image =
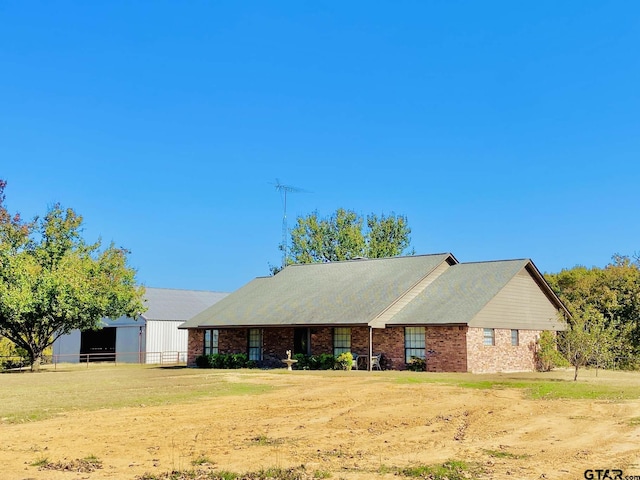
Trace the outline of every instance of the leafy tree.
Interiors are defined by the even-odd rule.
[[[305,217],[298,217],[291,234],[291,247],[286,263],[315,263],[348,260],[360,257],[377,258],[402,255],[409,246],[411,229],[405,216],[392,214],[388,216],[371,214],[365,218],[349,210],[339,209],[328,218],[322,218],[315,212]]]
[[[92,244],[85,243],[81,235],[82,218],[71,209],[62,209],[58,203],[50,208],[44,217],[26,223],[17,215],[11,216],[4,205],[6,182],[0,180],[0,334],[27,352],[33,370],[39,370],[43,353],[58,337],[76,329],[85,330],[99,328],[102,317],[117,318],[124,315],[136,317],[145,310],[142,304],[143,288],[135,285],[135,271],[127,266],[127,251],[112,244],[103,250],[100,241]]]
[[[637,260],[632,262],[627,256],[614,255],[611,263],[604,268],[579,266],[564,270],[559,273],[545,275],[546,279],[568,308],[573,317],[593,317],[597,311],[602,317],[602,327],[612,334],[606,361],[615,358],[622,359],[622,363],[633,367],[640,351],[640,267]],[[598,363],[605,361],[602,354]]]
[[[568,330],[559,335],[560,348],[566,358],[574,368],[574,381],[577,380],[579,368],[589,365],[601,365],[610,358],[617,334],[613,326],[606,324],[604,316],[598,311],[592,308],[587,308],[583,314],[574,316],[571,321]]]
[[[557,348],[557,342],[556,333],[549,331],[543,331],[538,339],[536,352],[537,368],[539,371],[546,372],[551,371],[554,367],[567,366],[567,362]]]

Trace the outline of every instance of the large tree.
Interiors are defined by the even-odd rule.
[[[312,263],[347,260],[359,257],[374,258],[388,257],[401,255],[410,247],[410,230],[406,216],[392,214],[387,216],[370,214],[366,218],[350,210],[339,209],[330,216],[323,218],[316,212],[304,217],[298,217],[295,226],[291,232],[291,246],[287,256],[287,263]]]
[[[44,217],[26,223],[17,215],[12,215],[6,210],[4,191],[6,182],[0,180],[0,335],[5,337],[27,352],[33,370],[39,369],[43,353],[58,337],[77,329],[85,330],[99,328],[102,318],[117,318],[124,315],[136,318],[144,310],[142,299],[144,289],[136,285],[135,271],[127,265],[127,250],[112,245],[103,249],[100,242],[86,243],[82,236],[82,218],[71,209],[63,209],[58,203],[50,208]]]

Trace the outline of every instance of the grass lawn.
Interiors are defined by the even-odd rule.
[[[640,398],[640,373],[632,372],[593,370],[582,369],[577,381],[573,381],[573,369],[567,369],[544,373],[532,372],[496,374],[424,374],[399,376],[397,381],[401,383],[438,383],[478,389],[503,388],[512,388],[525,389],[530,397],[534,399],[576,399],[615,400],[636,399]]]
[[[92,364],[90,365],[60,365],[54,370],[48,366],[38,373],[25,372],[0,374],[0,421],[4,423],[35,421],[73,410],[91,410],[134,406],[190,403],[204,397],[235,395],[257,395],[274,389],[269,385],[268,376],[287,374],[281,369],[268,371],[258,370],[237,370],[238,380],[234,382],[220,380],[231,371],[164,367],[150,365],[120,364]],[[577,382],[572,381],[572,370],[558,370],[553,372],[539,373],[469,374],[398,372],[394,371],[374,372],[299,371],[292,374],[309,376],[346,375],[368,376],[374,382],[405,384],[435,383],[475,389],[499,389],[508,388],[525,389],[530,397],[536,399],[582,399],[619,400],[640,398],[640,373],[603,371],[582,370]]]
[[[220,480],[241,479],[311,480],[327,478],[351,480],[407,478],[456,479],[485,478],[542,478],[573,478],[585,470],[585,459],[599,465],[605,457],[612,465],[630,469],[640,417],[640,373],[582,370],[576,383],[571,370],[537,373],[471,374],[351,371],[215,370],[120,364],[69,365],[45,366],[40,373],[20,372],[0,374],[0,425],[4,425],[5,448],[0,450],[0,462],[11,468],[15,478],[24,478],[25,464],[31,479],[45,480],[68,471],[84,472],[89,480],[121,477],[133,480]]]
[[[26,372],[0,374],[0,423],[11,423],[40,420],[57,414],[75,410],[91,410],[146,405],[176,404],[194,402],[201,398],[228,395],[258,394],[272,389],[266,384],[249,381],[234,383],[218,380],[221,373],[214,370],[162,367],[151,365],[123,364],[94,364],[89,366],[59,365],[56,370],[46,367],[37,373]]]

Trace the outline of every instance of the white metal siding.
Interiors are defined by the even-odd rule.
[[[468,325],[476,327],[541,330],[562,330],[562,324],[558,318],[558,311],[527,270],[523,269],[489,302]]]
[[[148,355],[147,356],[147,363],[159,363],[159,358],[158,354],[162,352],[182,352],[185,356],[188,348],[188,330],[179,330],[178,327],[185,322],[181,321],[147,321],[147,328],[146,343]]]
[[[139,325],[122,326],[118,326],[116,332],[116,358],[117,362],[134,363],[138,363],[143,356],[141,352],[144,352],[144,326],[140,322]]]

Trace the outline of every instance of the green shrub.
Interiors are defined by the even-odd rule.
[[[426,360],[423,358],[412,356],[409,361],[406,365],[407,369],[411,371],[426,371]]]
[[[334,368],[338,370],[342,370],[351,371],[353,364],[353,357],[350,352],[346,352],[339,355],[335,360],[334,364]]]
[[[295,354],[291,357],[296,360],[298,361],[294,364],[293,363],[293,368],[297,370],[308,370],[310,369],[309,364],[309,356],[304,354],[298,353],[299,354]]]
[[[316,362],[318,366],[317,370],[330,370],[334,369],[335,364],[335,360],[336,360],[334,356],[330,354],[322,354],[315,356]]]
[[[246,353],[225,354],[215,353],[217,354],[203,355],[196,358],[196,365],[201,368],[226,369],[256,368],[257,364],[255,361],[249,359]]]
[[[211,366],[209,360],[209,356],[205,355],[201,355],[197,357],[196,356],[195,362],[197,367],[202,368],[211,368]]]
[[[331,354],[326,354],[312,355],[310,356],[302,354],[296,354],[291,357],[297,360],[293,367],[298,370],[333,370],[337,359]]]
[[[556,335],[549,331],[543,331],[540,336],[537,342],[537,348],[535,353],[536,361],[536,366],[539,371],[546,372],[551,370],[555,367],[561,367],[568,366],[568,362],[557,349]]]

